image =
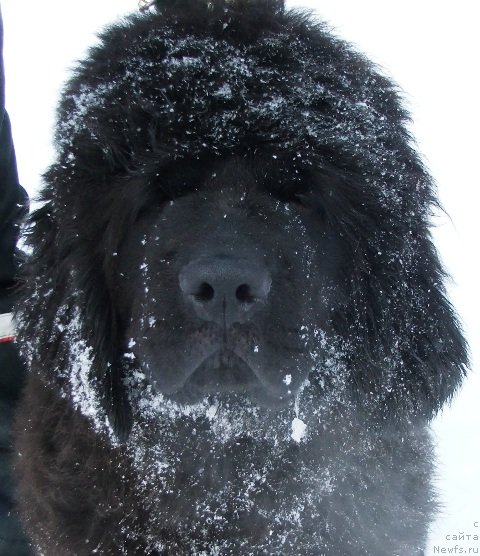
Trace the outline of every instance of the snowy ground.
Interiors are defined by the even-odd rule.
[[[432,529],[426,556],[445,553],[480,554],[480,543],[466,535],[480,535],[480,449],[478,427],[480,423],[480,377],[477,370],[480,360],[478,273],[478,244],[477,218],[479,195],[478,159],[480,126],[478,61],[479,45],[475,3],[470,0],[445,1],[427,0],[408,0],[392,3],[381,0],[291,0],[290,5],[309,6],[330,23],[341,36],[349,40],[388,70],[404,90],[415,120],[413,129],[426,160],[438,183],[440,199],[448,215],[438,216],[434,234],[441,256],[453,279],[449,289],[452,300],[461,317],[472,350],[472,371],[463,389],[454,402],[433,424],[438,444],[438,486],[444,509]],[[20,0],[2,0],[5,34],[5,59],[7,79],[7,105],[13,125],[21,182],[34,197],[40,181],[39,176],[53,156],[50,141],[54,110],[60,87],[75,59],[81,58],[87,45],[92,44],[95,31],[118,16],[136,9],[137,0],[84,0],[80,2]]]

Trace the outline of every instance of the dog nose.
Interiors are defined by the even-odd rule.
[[[190,262],[181,271],[179,275],[180,288],[186,301],[194,310],[197,316],[206,321],[214,322],[227,329],[234,323],[243,323],[249,319],[266,303],[271,287],[271,276],[265,267],[256,261],[228,256],[216,256],[207,258],[201,258]]]

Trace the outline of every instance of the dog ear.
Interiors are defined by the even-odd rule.
[[[79,217],[87,210],[80,203],[80,199],[74,196],[74,203],[63,202],[60,187],[55,192],[49,187],[44,192],[43,205],[31,215],[27,243],[34,247],[34,251],[25,268],[24,301],[19,312],[20,321],[19,332],[24,339],[21,343],[24,354],[34,372],[40,372],[47,381],[70,381],[69,368],[66,375],[56,376],[51,371],[57,368],[60,360],[70,361],[72,350],[83,342],[91,351],[91,367],[88,371],[88,379],[108,419],[115,436],[121,442],[127,439],[133,424],[132,412],[125,383],[125,370],[121,361],[121,347],[123,343],[123,329],[114,294],[109,287],[105,250],[101,245],[101,235],[105,233],[106,224],[88,227],[89,219]],[[67,182],[62,167],[53,166],[46,176],[51,185]],[[48,346],[48,352],[40,354],[35,352],[37,346]],[[108,220],[108,212],[101,209],[100,213]],[[84,234],[92,241],[78,240]]]
[[[405,299],[406,307],[402,309],[401,303],[396,306],[397,319],[402,319],[404,323],[402,331],[404,339],[403,344],[399,343],[402,354],[403,368],[399,376],[399,392],[403,388],[409,391],[413,404],[428,418],[432,418],[446,401],[450,401],[460,385],[469,364],[468,347],[464,337],[456,314],[447,297],[444,284],[447,278],[427,229],[421,227],[412,235],[411,258],[410,268],[406,274],[409,278],[409,299]]]
[[[468,365],[468,349],[456,315],[447,298],[444,286],[446,277],[428,230],[427,209],[433,200],[426,194],[424,198],[406,188],[403,204],[385,203],[376,190],[359,176],[346,176],[334,169],[326,168],[310,177],[315,187],[318,205],[322,207],[322,218],[328,222],[343,251],[340,275],[345,291],[344,299],[333,317],[335,330],[344,340],[352,374],[352,390],[362,389],[366,399],[371,393],[380,412],[387,416],[402,412],[431,419],[460,386]],[[404,208],[408,202],[413,205],[409,211]]]

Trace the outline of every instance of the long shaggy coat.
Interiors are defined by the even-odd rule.
[[[432,180],[422,163],[408,131],[408,117],[396,88],[372,63],[306,13],[286,10],[281,0],[162,1],[149,13],[133,16],[107,30],[67,83],[59,109],[56,135],[57,159],[46,174],[41,206],[30,218],[29,241],[33,250],[19,311],[19,344],[30,371],[22,403],[18,411],[16,445],[22,516],[39,555],[125,554],[344,555],[421,555],[436,502],[431,485],[432,453],[427,423],[459,387],[467,362],[466,347],[443,287],[444,275],[427,228],[436,200]],[[271,297],[252,322],[235,328],[239,340],[267,366],[292,368],[274,379],[291,402],[281,409],[256,407],[239,395],[227,402],[214,396],[192,405],[173,403],[161,390],[163,364],[177,374],[216,331],[185,315],[175,290],[181,267],[194,250],[223,243],[234,252],[260,251],[271,279]]]

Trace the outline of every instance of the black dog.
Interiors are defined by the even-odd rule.
[[[291,555],[412,556],[421,554],[436,501],[431,485],[432,453],[427,423],[459,386],[467,361],[465,344],[443,289],[443,272],[427,231],[431,209],[436,203],[431,178],[419,160],[406,127],[408,119],[394,85],[349,46],[305,13],[286,11],[281,0],[164,0],[153,13],[133,17],[106,32],[67,86],[60,108],[57,129],[58,160],[47,173],[42,206],[32,217],[30,237],[33,253],[19,315],[21,350],[31,369],[17,423],[21,509],[34,543],[43,555]]]

